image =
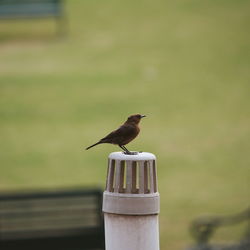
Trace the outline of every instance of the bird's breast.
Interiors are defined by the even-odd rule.
[[[140,128],[138,126],[134,126],[133,129],[131,129],[129,134],[125,136],[124,135],[123,142],[122,144],[125,145],[132,141],[139,133],[140,132]]]

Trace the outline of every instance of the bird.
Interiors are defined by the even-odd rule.
[[[118,145],[123,151],[124,149],[123,153],[131,155],[135,153],[130,151],[124,146],[127,144],[137,137],[140,131],[139,123],[142,118],[146,117],[146,115],[136,114],[133,115],[129,116],[125,122],[117,129],[113,131],[103,138],[101,139],[96,143],[86,148],[86,150],[87,150],[97,145],[105,143],[109,143],[111,144]]]

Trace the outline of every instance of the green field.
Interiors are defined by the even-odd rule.
[[[120,149],[112,145],[101,145],[88,151],[83,149],[120,125],[130,114],[141,113],[148,116],[141,122],[141,135],[127,147],[131,150],[140,150],[154,153],[158,160],[159,187],[161,198],[160,230],[161,236],[161,250],[180,250],[192,243],[188,230],[189,223],[199,215],[210,214],[224,215],[239,212],[249,206],[250,174],[250,34],[250,2],[246,0],[223,0],[129,1],[71,0],[66,2],[65,8],[68,20],[68,36],[61,38],[55,35],[56,24],[53,20],[34,20],[0,21],[0,190],[13,190],[89,186],[105,186],[107,154]],[[242,234],[243,225],[220,230],[215,238],[217,242],[237,241]]]

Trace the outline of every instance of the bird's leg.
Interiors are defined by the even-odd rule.
[[[130,152],[124,145],[122,146],[125,151],[126,154],[132,154],[132,152]]]
[[[127,149],[126,148],[124,145],[119,145],[119,147],[123,149],[125,154],[131,154],[131,152]]]
[[[122,147],[125,151],[125,154],[132,155],[137,154],[137,152],[132,152],[127,149],[123,144]]]
[[[119,145],[119,146],[123,151],[123,153],[127,154],[128,152],[129,151],[125,149],[123,145]]]
[[[124,152],[124,149],[121,145],[117,145],[123,150]]]

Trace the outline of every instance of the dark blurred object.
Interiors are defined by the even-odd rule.
[[[211,217],[205,217],[194,220],[191,225],[190,230],[191,234],[195,240],[197,244],[193,247],[187,250],[250,250],[250,226],[249,221],[250,217],[250,208],[240,213],[229,216],[225,216],[221,217],[217,216]],[[246,221],[248,222],[246,233],[243,237],[240,242],[234,244],[228,245],[213,245],[209,244],[209,241],[212,237],[215,232],[219,227],[233,225],[240,223]]]
[[[43,250],[47,249],[60,250],[104,249],[104,229],[102,213],[102,191],[97,189],[79,190],[29,193],[11,194],[0,194],[0,250],[15,250],[19,249],[32,250]]]
[[[51,17],[56,18],[58,25],[58,34],[65,34],[65,28],[66,24],[64,15],[63,10],[63,4],[62,0],[0,0],[0,19],[4,19],[27,18],[44,18]]]

